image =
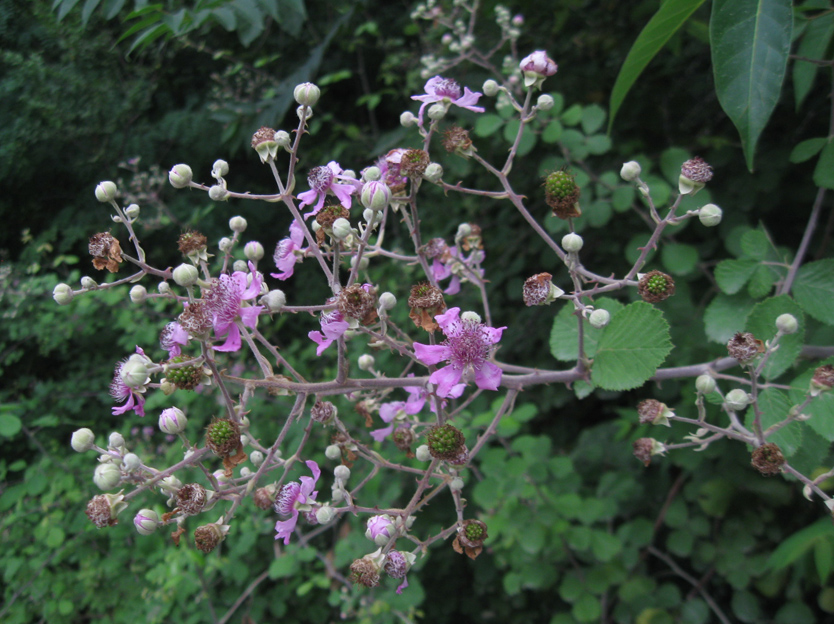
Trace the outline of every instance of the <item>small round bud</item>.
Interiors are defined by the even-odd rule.
[[[130,359],[121,366],[119,374],[122,381],[130,388],[137,389],[143,386],[149,379],[149,375],[147,367],[143,361],[136,359]]]
[[[191,168],[186,164],[177,164],[169,171],[169,183],[175,188],[179,189],[188,187],[193,178],[193,173]]]
[[[715,391],[716,387],[716,381],[712,376],[708,375],[701,375],[696,378],[695,386],[698,392],[702,394],[709,394]]]
[[[125,209],[125,213],[128,218],[133,219],[137,218],[140,213],[140,207],[136,204],[131,204]]]
[[[71,287],[64,283],[59,283],[53,290],[53,299],[60,305],[67,305],[73,300],[73,291]]]
[[[229,222],[229,226],[231,230],[237,233],[241,233],[245,231],[248,225],[246,219],[240,216],[233,216]]]
[[[77,429],[72,435],[71,440],[71,447],[77,452],[85,452],[89,450],[93,447],[95,440],[95,436],[91,429],[85,428]]]
[[[291,138],[288,132],[281,130],[277,130],[274,135],[274,139],[277,145],[285,149],[289,148],[291,144]]]
[[[179,409],[175,407],[171,407],[166,409],[161,413],[158,424],[161,431],[167,434],[174,435],[180,433],[185,430],[187,423],[187,419],[184,413]]]
[[[229,172],[229,165],[225,160],[219,159],[213,163],[212,172],[212,177],[218,179],[228,174]]]
[[[179,285],[185,287],[193,286],[199,280],[199,272],[196,266],[189,264],[181,264],[173,270],[173,280]]]
[[[795,334],[798,330],[798,321],[793,315],[785,313],[776,318],[776,327],[778,331],[784,334]]]
[[[108,439],[108,446],[111,448],[119,448],[124,447],[126,443],[124,437],[120,433],[116,432],[112,432]]]
[[[336,240],[343,240],[349,236],[352,232],[351,224],[347,219],[340,217],[334,221],[331,227],[333,236]]]
[[[334,461],[341,458],[341,450],[339,446],[335,444],[333,444],[326,447],[325,452],[325,456],[329,459]]]
[[[498,84],[495,80],[489,79],[483,83],[482,89],[485,95],[489,97],[493,97],[498,94],[500,88]]]
[[[362,171],[362,179],[366,182],[376,181],[380,179],[381,175],[381,171],[379,167],[373,166],[369,166]]]
[[[418,460],[423,462],[430,461],[432,457],[428,445],[423,444],[417,447],[415,451],[415,456]]]
[[[226,252],[230,250],[232,246],[232,240],[227,237],[222,237],[218,243],[218,247],[222,252]]]
[[[360,198],[363,206],[374,211],[379,211],[383,210],[389,205],[392,194],[390,187],[382,181],[367,181],[363,187]]]
[[[600,329],[606,327],[610,321],[610,314],[608,310],[603,309],[596,309],[588,316],[589,323],[595,328]]]
[[[396,306],[397,302],[396,296],[389,292],[383,292],[379,297],[379,302],[381,307],[386,310],[391,310]]]
[[[159,516],[156,511],[149,509],[141,509],[134,518],[134,526],[139,533],[146,536],[155,532],[161,524]]]
[[[455,240],[460,240],[466,238],[472,234],[472,226],[468,223],[461,223],[458,227],[455,236]]]
[[[464,486],[463,480],[459,477],[454,477],[449,484],[450,490],[455,491],[461,491]]]
[[[169,283],[164,281],[159,283],[157,289],[160,294],[167,294],[171,293],[171,289]]]
[[[318,102],[320,95],[320,89],[313,83],[306,82],[296,86],[293,92],[294,98],[297,103],[303,106],[313,107]]]
[[[744,409],[751,401],[750,395],[742,389],[734,389],[727,393],[725,397],[725,405],[730,409],[735,411]]]
[[[331,507],[326,504],[316,510],[315,516],[319,524],[327,524],[334,518],[336,514],[335,510]]]
[[[441,120],[446,116],[447,111],[446,106],[440,103],[435,103],[430,106],[428,111],[428,115],[429,119],[436,121]]]
[[[547,94],[541,94],[537,99],[537,103],[536,105],[539,110],[546,111],[552,109],[555,103],[553,97]]]
[[[296,112],[297,116],[299,120],[304,119],[306,120],[311,118],[313,115],[313,111],[311,107],[307,107],[302,105],[302,106],[297,107]]]
[[[86,290],[94,290],[98,288],[98,285],[95,280],[88,276],[83,276],[80,281],[82,287]]]
[[[623,164],[620,173],[621,178],[626,181],[635,181],[641,174],[642,170],[640,164],[636,161],[630,161]]]
[[[334,475],[336,479],[343,481],[347,481],[350,477],[351,472],[349,468],[343,465],[338,465],[334,470]]]
[[[257,241],[249,241],[244,247],[244,253],[247,259],[256,262],[262,259],[265,253],[263,245]]]
[[[400,118],[400,122],[401,126],[405,127],[409,127],[415,125],[418,121],[416,116],[412,113],[410,111],[406,111],[401,114]]]
[[[359,262],[359,270],[366,270],[369,265],[369,260],[367,256],[363,255]],[[356,264],[357,256],[351,256],[351,267],[354,267]]]
[[[229,193],[225,187],[221,185],[213,185],[209,190],[208,194],[211,199],[215,201],[224,201],[228,199]]]
[[[460,319],[465,322],[480,323],[482,322],[480,315],[473,311],[465,311],[460,315]]]
[[[241,272],[246,273],[248,270],[248,265],[246,261],[240,260],[236,260],[233,264],[233,272]]]
[[[271,313],[277,313],[283,308],[286,303],[286,296],[284,292],[279,289],[272,289],[265,296],[260,299],[259,303],[266,306],[267,310]]]
[[[145,287],[141,285],[136,285],[131,288],[129,294],[130,298],[133,303],[138,304],[144,302],[147,297],[147,291]]]
[[[116,184],[111,181],[103,181],[96,186],[95,195],[98,201],[104,203],[115,201],[118,192]]]
[[[584,243],[582,237],[577,234],[573,233],[569,233],[562,238],[562,247],[567,251],[573,253],[579,252],[582,248]]]
[[[253,474],[250,468],[249,468],[245,466],[240,470],[240,476],[245,478],[250,476]]]
[[[374,368],[375,360],[373,356],[369,354],[364,354],[359,357],[358,362],[358,366],[361,370],[370,372]]]
[[[249,454],[249,459],[252,463],[256,467],[260,466],[263,462],[265,458],[262,452],[257,450],[253,451]]]
[[[716,226],[721,222],[723,214],[721,208],[714,204],[708,204],[699,209],[698,214],[699,219],[702,224],[707,227],[712,227]]]
[[[93,480],[96,486],[103,491],[108,491],[113,489],[120,483],[121,475],[119,468],[112,463],[104,463],[98,465],[95,470]]]
[[[444,173],[443,167],[438,163],[432,162],[427,166],[422,178],[434,184],[438,184],[442,178]]]
[[[139,458],[136,454],[132,453],[127,453],[123,458],[123,465],[124,469],[128,472],[132,472],[136,470],[140,467],[141,463]]]
[[[520,14],[518,14],[512,17],[512,25],[518,27],[522,26],[524,23],[524,16]]]

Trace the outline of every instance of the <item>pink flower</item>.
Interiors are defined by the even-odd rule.
[[[390,516],[386,515],[378,515],[371,518],[367,521],[367,528],[365,536],[379,545],[384,545],[394,534],[395,530],[394,524]],[[381,537],[382,544],[377,541],[377,537]]]
[[[470,370],[474,371],[474,383],[481,389],[497,390],[503,373],[497,366],[488,361],[491,351],[491,346],[499,342],[505,327],[497,328],[488,327],[475,318],[460,318],[460,308],[450,308],[445,314],[434,317],[447,339],[440,345],[426,345],[414,342],[415,353],[418,360],[427,365],[433,365],[443,361],[449,361],[448,365],[431,374],[429,381],[437,386],[437,395],[443,398],[451,396],[455,386],[460,383],[464,373]]]
[[[545,51],[540,50],[534,52],[523,59],[519,66],[524,75],[524,83],[526,87],[543,82],[544,78],[554,75],[557,71],[558,67],[556,63],[548,57]]]
[[[147,372],[143,375],[140,368],[152,362],[146,357],[143,350],[137,346],[136,353],[116,365],[113,378],[110,385],[110,394],[113,399],[125,403],[120,407],[112,407],[112,415],[121,415],[131,410],[141,417],[145,416],[144,407],[145,399],[143,395],[146,389],[146,384],[149,380]],[[130,367],[132,373],[126,382],[125,378],[126,367]],[[139,379],[139,383],[131,383],[142,376],[145,380]]]
[[[304,241],[304,234],[303,229],[295,219],[290,226],[290,234],[289,238],[282,239],[276,247],[273,257],[275,263],[281,274],[271,273],[272,277],[282,280],[286,280],[293,275],[295,264],[301,260],[301,256],[307,249],[300,249]]]
[[[484,108],[475,105],[482,94],[478,92],[471,92],[468,87],[464,87],[462,94],[460,85],[456,81],[438,76],[435,76],[427,81],[424,88],[427,94],[412,96],[412,99],[423,102],[418,113],[419,122],[422,126],[424,109],[431,103],[442,102],[455,105],[474,112],[484,112]]]
[[[333,342],[341,337],[349,327],[349,323],[345,321],[342,313],[337,310],[328,311],[322,312],[320,317],[321,331],[312,331],[308,333],[308,337],[319,345],[316,352],[319,357]]]
[[[305,461],[314,477],[300,477],[300,482],[290,482],[281,488],[274,504],[275,511],[284,516],[292,516],[288,519],[276,522],[275,528],[276,532],[275,540],[283,538],[285,545],[289,543],[291,535],[296,527],[300,510],[306,513],[312,510],[312,505],[318,494],[313,489],[320,476],[321,472],[315,461]]]
[[[160,335],[160,345],[163,349],[167,350],[169,359],[181,355],[181,347],[186,345],[189,337],[187,332],[178,322],[172,322],[167,324]]]
[[[255,269],[255,265],[249,261],[250,274],[240,271],[234,272],[231,276],[223,274],[216,280],[204,298],[213,316],[213,323],[215,334],[218,338],[226,335],[226,340],[223,345],[214,347],[216,351],[227,352],[238,351],[241,347],[240,331],[235,321],[239,317],[246,327],[254,328],[263,306],[242,306],[243,301],[251,300],[260,294],[263,278]],[[253,276],[251,282],[247,284],[249,275]]]
[[[358,182],[349,184],[337,183],[337,179],[343,174],[343,169],[334,160],[326,165],[313,168],[308,175],[308,183],[311,189],[297,196],[300,201],[299,207],[303,207],[315,203],[312,211],[304,214],[305,218],[318,213],[324,205],[325,197],[329,191],[336,196],[345,208],[350,209],[352,201],[351,196],[357,189]]]
[[[419,413],[425,405],[427,398],[430,399],[430,408],[433,413],[437,413],[436,397],[428,395],[426,388],[413,386],[404,388],[409,394],[407,401],[399,401],[380,404],[379,416],[386,423],[394,423],[384,428],[371,431],[370,434],[376,441],[381,442],[395,431],[396,425],[395,421],[400,422],[407,420],[407,416]],[[461,396],[465,388],[465,384],[458,384],[452,388],[448,398],[457,398]]]

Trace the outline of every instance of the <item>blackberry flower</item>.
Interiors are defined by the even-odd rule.
[[[296,197],[300,200],[299,208],[315,204],[312,211],[304,214],[305,217],[316,214],[323,208],[326,195],[330,192],[337,197],[339,201],[344,207],[349,209],[352,203],[351,196],[357,189],[357,185],[350,183],[346,184],[336,182],[343,175],[343,169],[334,160],[326,165],[313,168],[308,175],[308,182],[310,190],[300,194]]]
[[[470,91],[468,87],[464,87],[462,92],[460,86],[456,81],[439,76],[435,76],[427,81],[424,88],[426,94],[412,96],[412,99],[422,102],[418,115],[420,125],[422,125],[424,110],[429,104],[440,102],[448,106],[452,104],[471,111],[481,113],[486,109],[476,105],[482,93]]]
[[[285,545],[289,544],[290,538],[297,524],[299,512],[308,512],[312,510],[312,503],[316,500],[317,492],[313,489],[320,476],[321,472],[316,462],[312,461],[305,461],[314,477],[300,477],[299,482],[292,482],[283,486],[276,499],[274,507],[278,513],[285,516],[290,515],[289,519],[277,522],[275,526],[276,532],[275,539],[283,539]]]
[[[304,235],[302,227],[294,220],[290,227],[290,237],[281,240],[277,245],[273,257],[274,262],[281,273],[271,273],[272,277],[282,280],[286,280],[293,275],[295,264],[301,261],[306,250],[301,248],[304,241]]]
[[[240,331],[235,321],[239,317],[246,327],[252,328],[256,326],[258,314],[263,310],[263,306],[244,306],[243,301],[252,300],[260,294],[263,277],[256,271],[253,263],[249,262],[250,274],[238,270],[231,275],[222,275],[214,283],[204,298],[213,317],[214,332],[217,337],[227,336],[223,345],[213,347],[216,351],[231,352],[240,350],[241,346]],[[247,286],[248,277],[251,273],[252,279]]]

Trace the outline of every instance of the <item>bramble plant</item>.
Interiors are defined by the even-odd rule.
[[[832,260],[805,261],[822,199],[817,201],[798,252],[787,255],[761,228],[742,235],[739,258],[720,261],[713,272],[720,292],[709,306],[710,330],[727,343],[727,357],[675,367],[662,367],[674,344],[663,306],[676,295],[675,278],[656,268],[654,254],[677,245],[668,233],[681,226],[714,227],[722,223],[722,208],[694,197],[721,173],[698,156],[679,161],[678,192],[659,204],[646,162],[626,161],[617,176],[596,176],[583,156],[606,151],[601,118],[587,121],[588,136],[561,128],[562,97],[542,92],[559,68],[544,50],[515,54],[523,19],[499,7],[497,23],[512,52],[497,65],[474,47],[474,11],[457,2],[449,14],[433,1],[416,9],[414,17],[449,25],[448,57],[425,57],[425,87],[400,122],[421,145],[389,150],[374,163],[321,163],[308,169],[305,186],[299,170],[311,120],[324,97],[314,83],[301,83],[293,90],[298,124],[289,131],[263,127],[253,133],[251,147],[271,174],[276,192],[258,195],[236,188],[228,162],[216,160],[206,185],[187,163],[174,164],[168,175],[173,188],[206,193],[213,202],[252,201],[275,213],[275,229],[246,241],[247,219],[231,215],[228,235],[215,244],[197,231],[182,232],[176,242],[184,260],[175,268],[159,268],[137,234],[140,205],[121,206],[118,185],[106,180],[95,187],[95,199],[112,209],[115,231],[91,233],[89,249],[94,269],[123,275],[103,284],[84,276],[79,290],[59,283],[52,295],[61,306],[129,284],[132,303],[158,302],[169,317],[156,325],[159,345],[142,344],[118,357],[110,387],[114,416],[156,419],[160,430],[183,444],[183,459],[163,467],[150,452],[142,456],[127,434],[111,433],[106,446],[95,444],[96,433],[82,428],[71,437],[73,450],[98,454],[93,481],[104,493],[91,498],[86,513],[95,526],[106,529],[130,514],[139,535],[211,553],[236,538],[235,526],[243,513],[275,514],[274,540],[305,544],[356,515],[366,527],[367,549],[351,552],[352,562],[338,569],[320,548],[315,554],[334,583],[374,588],[390,576],[397,593],[408,591],[408,574],[419,574],[421,557],[444,543],[474,560],[504,531],[507,520],[488,506],[488,485],[473,497],[469,482],[495,478],[478,463],[494,449],[502,425],[526,410],[519,397],[526,388],[561,383],[582,399],[592,392],[639,390],[632,440],[616,440],[648,467],[661,455],[685,449],[701,451],[726,439],[744,443],[750,453],[750,479],[786,474],[800,482],[807,498],[820,501],[834,514],[834,499],[822,485],[834,470],[809,475],[791,464],[792,456],[815,452],[802,446],[804,431],[831,441],[833,366],[824,359],[834,348],[805,347],[806,322],[831,323]],[[491,302],[489,233],[476,222],[454,223],[455,231],[426,231],[421,214],[444,211],[454,219],[457,197],[511,204],[550,253],[537,274],[525,277],[515,301],[536,308],[538,323],[552,325],[550,354],[572,366],[564,369],[503,360],[500,348],[507,321]],[[647,225],[629,265],[611,275],[585,266],[582,252],[612,231],[577,231],[576,223],[610,199],[616,212],[634,211]],[[517,188],[512,175],[536,138],[558,147],[567,166],[549,170],[534,188]],[[696,414],[680,415],[653,396],[646,382],[674,380],[690,385]],[[444,172],[455,159],[465,159],[492,178],[490,188],[467,188]],[[448,77],[462,62],[475,60],[494,75],[479,88]],[[508,140],[504,162],[489,162],[478,150],[478,141],[501,129]],[[422,524],[420,513],[438,497],[451,500],[447,521],[439,528]],[[179,398],[188,391],[216,395],[217,413],[193,413]],[[312,263],[327,295],[312,300],[320,285],[304,283],[293,301],[277,286],[296,279],[310,280]],[[405,500],[388,499],[374,483],[404,477]],[[379,275],[384,262],[402,279],[396,292],[383,291]],[[755,302],[739,319],[733,296],[747,286]],[[292,362],[284,345],[305,335],[311,346]],[[801,356],[821,360],[815,369],[786,380]],[[489,420],[475,420],[469,407],[486,397],[492,404]],[[478,298],[477,310],[464,309],[467,295]],[[718,618],[727,621],[716,604],[705,599]],[[676,435],[647,431],[662,425]]]

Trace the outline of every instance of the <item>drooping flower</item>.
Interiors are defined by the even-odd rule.
[[[396,589],[396,594],[401,594],[403,589],[408,588],[408,582],[406,576],[408,570],[417,557],[411,553],[403,553],[392,549],[387,553],[383,569],[391,577],[397,579],[402,579],[402,583]]]
[[[540,86],[544,79],[555,74],[558,68],[557,64],[551,59],[547,55],[546,51],[538,50],[525,57],[521,62],[519,67],[523,74],[525,87],[529,87],[533,85]]]
[[[352,203],[351,196],[357,189],[358,181],[354,184],[350,183],[340,183],[336,181],[343,175],[343,169],[334,160],[326,165],[313,168],[308,175],[308,183],[311,189],[298,195],[300,202],[299,207],[315,204],[312,211],[304,214],[305,217],[317,214],[324,205],[325,198],[328,192],[334,194],[342,205],[349,209]]]
[[[307,336],[318,344],[316,353],[319,357],[332,343],[337,340],[347,331],[349,324],[345,319],[341,312],[337,310],[323,311],[320,316],[321,331],[310,331]]]
[[[484,108],[476,105],[482,93],[470,91],[468,87],[464,87],[462,93],[460,85],[456,81],[439,76],[435,76],[427,81],[425,85],[425,95],[416,95],[411,98],[422,102],[418,115],[420,125],[422,125],[424,110],[430,104],[438,102],[443,103],[448,106],[452,104],[474,112],[484,112]]]
[[[141,417],[145,416],[144,407],[145,399],[143,395],[147,388],[147,384],[150,380],[148,373],[147,366],[152,363],[141,348],[137,346],[135,354],[116,365],[113,379],[110,385],[110,395],[117,401],[125,403],[120,407],[112,407],[112,415],[120,415],[132,410]]]
[[[437,386],[437,395],[443,398],[451,396],[455,386],[461,382],[465,372],[473,371],[475,384],[482,389],[497,390],[503,373],[496,365],[488,361],[492,346],[500,341],[503,331],[507,327],[495,328],[485,326],[475,314],[466,312],[463,319],[460,315],[460,308],[450,308],[446,313],[435,317],[446,338],[441,345],[426,345],[414,342],[415,353],[418,360],[427,365],[433,365],[443,361],[449,361],[448,365],[435,371],[428,380]]]
[[[226,336],[226,340],[223,345],[213,347],[216,351],[229,352],[238,351],[241,347],[240,331],[235,321],[239,317],[246,327],[254,328],[259,314],[263,311],[263,306],[242,306],[244,301],[251,300],[260,294],[263,278],[255,269],[255,265],[249,262],[250,275],[238,270],[231,275],[222,275],[213,284],[204,298],[213,316],[213,324],[216,337]],[[251,283],[246,284],[251,273],[252,278]]]
[[[181,347],[186,345],[188,341],[188,332],[177,322],[172,322],[167,324],[160,334],[160,346],[167,351],[170,359],[181,355]]]
[[[277,495],[274,505],[275,511],[284,516],[290,516],[288,520],[278,521],[275,526],[276,532],[275,539],[284,539],[284,545],[289,544],[290,538],[297,524],[299,513],[312,511],[312,504],[315,500],[318,492],[313,490],[320,476],[321,472],[316,462],[311,460],[305,462],[314,477],[300,477],[300,482],[292,482],[285,484]]]
[[[293,275],[295,264],[301,261],[306,250],[301,248],[304,241],[304,233],[302,228],[296,220],[289,226],[290,236],[281,240],[277,245],[273,256],[274,262],[281,273],[271,273],[272,277],[282,280],[286,280]]]

